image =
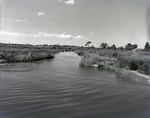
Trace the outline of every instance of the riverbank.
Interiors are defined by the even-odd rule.
[[[49,45],[43,45],[37,46],[26,44],[28,45],[22,44],[6,44],[0,43],[0,63],[5,63],[24,62],[33,61],[45,59],[50,59],[54,58],[55,54],[59,52],[68,51],[72,51],[76,52],[79,56],[82,56],[82,59],[80,63],[80,66],[89,67],[95,67],[99,69],[105,69],[112,70],[118,73],[116,74],[124,78],[130,78],[134,79],[135,78],[140,78],[136,80],[140,80],[141,78],[145,78],[145,80],[150,82],[150,52],[142,51],[136,51],[138,52],[121,50],[105,49],[87,47],[69,46]]]
[[[12,44],[0,43],[0,63],[6,63],[23,62],[33,61],[45,59],[50,59],[54,58],[55,54],[59,52],[70,51],[74,51],[79,49],[81,48],[77,46],[61,45],[45,45],[47,44],[42,45],[38,45],[22,44]]]
[[[106,50],[92,51],[92,50],[85,52],[87,51],[81,52],[76,52],[80,55],[82,55],[82,59],[80,63],[80,66],[83,67],[95,67],[99,69],[105,69],[115,71],[113,72],[117,74],[116,75],[121,77],[122,78],[127,78],[141,83],[145,83],[150,84],[150,61],[149,52],[134,52],[128,51],[112,50],[108,50],[104,49]]]
[[[15,44],[0,44],[0,63],[7,63],[22,62],[34,61],[39,60],[46,59],[50,59],[54,58],[54,54],[58,52],[55,50],[48,49],[44,49],[31,45]]]

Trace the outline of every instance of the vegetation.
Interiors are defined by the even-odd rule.
[[[125,45],[125,49],[123,46],[117,48],[116,45],[108,46],[108,44],[106,43],[101,43],[100,48],[90,47],[83,47],[63,45],[64,46],[56,45],[35,45],[37,46],[26,44],[28,45],[20,44],[6,44],[0,43],[0,63],[9,62],[23,62],[39,60],[44,59],[49,59],[54,58],[54,54],[59,52],[62,51],[75,51],[78,55],[83,56],[80,66],[84,66],[89,67],[94,66],[98,66],[98,68],[114,68],[130,70],[136,71],[143,74],[150,75],[150,54],[149,49],[150,47],[148,42],[147,41],[143,50],[139,50],[133,51],[132,50],[137,48],[138,46],[135,44],[133,45],[129,43]],[[87,45],[91,43],[89,40],[86,44],[88,44]]]
[[[93,42],[89,41],[84,45],[86,46],[88,46]]]
[[[55,53],[66,51],[74,51],[80,48],[81,47],[75,46],[71,46],[65,45],[59,46],[61,45],[46,45],[48,44],[41,45],[37,45],[33,46],[35,45],[23,44],[10,44],[10,43],[8,44],[0,43],[0,63],[5,63],[5,62],[9,63],[16,62],[23,62],[39,60],[44,59],[50,59],[54,58]]]
[[[45,49],[41,49],[35,46],[31,45],[25,45],[9,44],[0,44],[0,62],[5,62],[9,63],[10,62],[24,62],[37,60],[49,58],[54,58],[54,53],[56,53],[52,50]]]
[[[116,45],[113,44],[110,48],[111,49],[112,49],[116,50],[116,48],[117,50]]]
[[[139,72],[143,74],[150,75],[150,52],[147,52],[143,50],[131,51],[123,49],[118,49],[114,50],[107,48],[109,49],[93,49],[91,48],[87,50],[78,51],[77,53],[81,55],[83,55],[83,57],[81,61],[80,66],[85,66],[89,67],[95,65],[99,66],[97,67],[112,68],[116,68],[120,69],[133,70]]]
[[[125,45],[125,49],[128,50],[132,50],[137,48],[138,47],[137,44],[132,45],[131,43],[127,43],[129,44]]]
[[[150,46],[148,42],[146,42],[144,49],[145,50],[150,50]]]
[[[101,43],[100,48],[104,49],[108,48],[108,44],[106,43]]]

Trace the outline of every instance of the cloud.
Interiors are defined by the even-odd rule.
[[[81,38],[83,37],[80,35],[77,36],[75,36],[76,39]]]
[[[35,34],[26,34],[15,32],[8,32],[0,31],[0,34],[6,36],[6,35],[9,36],[24,36],[36,38],[44,37],[45,38],[49,38],[49,37],[53,39],[62,39],[67,40],[67,38],[70,42],[73,41],[78,41],[76,42],[81,41],[82,38],[82,41],[87,41],[88,39],[80,35],[74,36],[70,34],[65,33],[65,32],[61,34],[53,33],[39,32]]]
[[[94,33],[90,32],[91,35]]]
[[[1,22],[1,20],[3,21],[7,21],[20,22],[28,22],[28,20],[22,19],[11,19],[8,17],[4,19],[0,19]]]
[[[39,33],[34,35],[34,38],[43,37],[48,37],[57,38],[64,39],[68,39],[72,38],[72,35],[64,33],[60,34],[51,33],[39,32]]]
[[[60,34],[59,38],[71,38],[72,36],[73,35],[61,34]]]
[[[28,22],[28,20],[24,20],[18,19],[14,19],[15,22]]]
[[[42,16],[45,15],[45,12],[38,12],[38,16]]]
[[[21,34],[19,33],[13,32],[9,32],[1,31],[0,33],[3,35],[13,35],[11,36],[16,35],[17,36]]]
[[[69,0],[64,2],[66,3],[64,4],[73,5],[75,4],[74,0]]]

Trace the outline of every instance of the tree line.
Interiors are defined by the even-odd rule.
[[[122,46],[121,46],[117,48],[115,44],[114,44],[111,46],[110,46],[106,43],[101,43],[100,48],[105,49],[116,49],[114,50],[118,49],[123,50],[123,49],[128,50],[133,50],[137,48],[139,46],[137,44],[133,44],[133,45],[130,43],[129,42],[126,46],[125,44],[125,48]]]
[[[121,46],[117,48],[115,44],[114,44],[111,46],[110,46],[106,43],[101,43],[100,46],[101,49],[112,49],[117,50],[115,49],[124,50],[130,50],[128,51],[136,49],[138,46],[139,45],[135,44],[128,43],[124,46],[125,47]],[[145,47],[144,45],[144,50],[148,50],[146,51],[150,50],[150,47],[149,42],[146,42]]]
[[[136,49],[138,46],[139,45],[135,44],[128,43],[124,46],[125,47],[121,46],[117,48],[115,44],[114,44],[111,46],[110,46],[106,43],[103,42],[100,44],[100,48],[103,49],[112,49],[117,50],[115,49],[124,50],[130,50],[128,51]],[[144,50],[148,50],[146,51],[150,50],[150,47],[149,42],[146,42],[145,47],[144,45]],[[89,45],[93,42],[89,41],[84,45],[89,47]],[[92,47],[93,47],[93,46],[92,45]]]

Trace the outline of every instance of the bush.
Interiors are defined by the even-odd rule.
[[[139,67],[139,71],[144,74],[150,75],[150,65],[147,63],[144,64]]]
[[[148,42],[146,42],[144,49],[145,50],[149,50],[150,48],[150,46]]]
[[[113,55],[113,57],[117,57],[118,55],[118,53],[114,52]]]
[[[132,70],[137,70],[138,69],[138,65],[137,65],[136,61],[130,61],[128,64],[129,69]]]

